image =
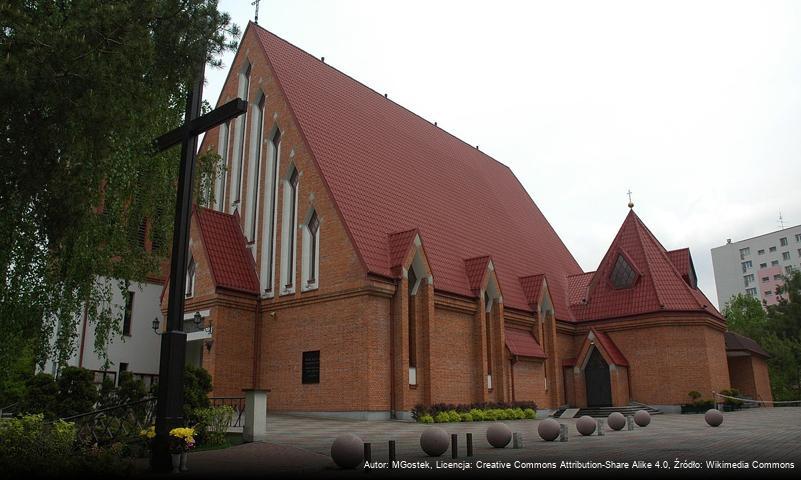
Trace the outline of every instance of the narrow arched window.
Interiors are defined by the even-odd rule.
[[[295,264],[296,236],[297,226],[297,205],[299,178],[299,173],[296,168],[292,167],[292,172],[286,181],[284,187],[284,213],[282,225],[282,268],[284,284],[283,289],[284,293],[290,293],[294,291]]]
[[[265,176],[266,185],[264,199],[263,231],[262,254],[261,280],[264,292],[270,294],[273,289],[274,279],[275,225],[277,206],[278,177],[282,134],[277,127],[270,141],[270,158]]]
[[[190,260],[188,264],[187,269],[185,289],[185,297],[192,297],[194,293],[195,282],[196,264],[193,257],[190,257]]]
[[[261,159],[261,150],[263,135],[263,122],[266,98],[263,92],[260,96],[253,113],[251,131],[251,146],[248,176],[248,180],[247,227],[248,242],[255,242],[257,229],[257,218],[259,194],[259,186],[260,180],[259,176]]]
[[[236,127],[237,131],[236,138],[234,145],[234,173],[232,190],[231,194],[232,202],[232,209],[239,205],[241,200],[242,180],[244,164],[245,134],[247,123],[247,112],[236,119]],[[240,72],[238,90],[238,96],[244,100],[248,100],[250,82],[251,66],[249,63],[244,70]]]
[[[226,173],[228,166],[228,158],[229,136],[230,121],[221,125],[219,129],[218,148],[218,153],[220,157],[220,164],[217,169],[216,174],[215,197],[215,208],[219,211],[224,211],[225,203]]]
[[[409,367],[416,368],[416,361],[417,357],[416,352],[416,289],[418,278],[413,267],[409,269],[408,276],[408,303],[409,335],[408,343],[409,353]],[[412,384],[417,384],[416,383],[409,382]]]
[[[307,285],[311,286],[317,284],[318,262],[319,234],[319,219],[315,210],[307,223],[308,235],[308,245],[306,258],[308,259],[307,276]]]

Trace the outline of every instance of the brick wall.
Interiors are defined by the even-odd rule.
[[[757,400],[772,401],[773,397],[770,388],[770,383],[767,363],[764,358],[754,355],[742,356],[728,356],[728,369],[731,381],[731,387],[739,390],[741,394]],[[765,406],[772,406],[768,404]]]
[[[520,360],[513,365],[514,401],[534,401],[539,408],[549,408],[549,399],[544,387],[545,379],[545,373],[544,362],[539,360]]]

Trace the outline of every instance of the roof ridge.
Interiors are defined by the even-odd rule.
[[[659,248],[657,249],[662,258],[666,261],[669,266],[670,270],[681,283],[686,293],[688,293],[695,303],[702,309],[707,310],[698,300],[694,294],[691,288],[684,279],[682,274],[678,270],[675,265],[670,259],[665,248],[664,247],[653,234],[635,213],[637,219],[637,223],[643,226],[650,237],[656,244]],[[688,252],[689,255],[689,247],[684,247]],[[658,288],[657,290],[657,295],[659,295]],[[682,250],[681,248],[676,251]],[[661,302],[661,295],[660,297],[659,296]]]
[[[640,234],[639,225],[641,223],[638,216],[631,210],[632,217],[637,234],[637,238],[645,258],[645,266],[640,268],[647,268],[651,280],[651,284],[660,306],[663,310],[666,306],[664,301],[656,284],[656,280],[649,261],[649,256],[644,245],[642,235]],[[683,278],[681,283],[684,283]]]

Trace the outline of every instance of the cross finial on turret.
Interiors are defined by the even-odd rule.
[[[250,4],[255,6],[255,16],[254,23],[258,25],[258,17],[260,0],[255,0]]]
[[[632,194],[631,190],[629,189],[627,192],[627,193],[629,200],[628,206],[631,210],[633,208],[634,204],[632,200],[631,194]]]

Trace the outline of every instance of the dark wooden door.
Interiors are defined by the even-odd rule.
[[[587,400],[588,406],[612,406],[611,393],[611,387],[609,367],[600,354],[597,349],[593,347],[589,359],[585,368],[585,376]]]

